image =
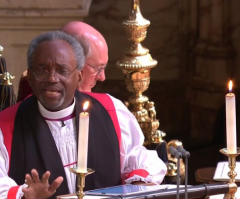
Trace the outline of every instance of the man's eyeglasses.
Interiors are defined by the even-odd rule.
[[[43,81],[49,78],[52,73],[56,79],[57,77],[58,81],[59,79],[64,80],[64,81],[68,79],[71,74],[77,69],[77,67],[72,71],[70,72],[66,69],[59,69],[53,72],[48,72],[50,71],[41,69],[37,70],[34,72],[33,73],[35,77],[38,81]]]
[[[89,64],[88,63],[84,63],[87,65],[93,68],[96,74],[96,76],[100,74],[102,71],[106,69],[107,65],[105,65],[105,66],[100,68]]]

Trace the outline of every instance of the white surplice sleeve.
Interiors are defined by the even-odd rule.
[[[18,186],[14,180],[9,177],[8,176],[9,162],[9,158],[8,153],[3,141],[3,137],[1,129],[0,130],[0,197],[1,199],[14,198],[19,199],[23,197],[22,187],[24,187],[27,185],[19,186]],[[11,194],[9,194],[9,193],[11,189]]]
[[[142,131],[135,117],[121,101],[109,95],[112,100],[115,107],[121,131],[120,155],[121,165],[121,171],[122,177],[126,183],[130,183],[134,181],[142,181],[152,183],[161,183],[167,171],[166,165],[158,156],[156,150],[147,150],[143,145],[144,140],[144,136]]]

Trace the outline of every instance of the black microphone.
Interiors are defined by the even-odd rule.
[[[177,149],[172,146],[169,146],[168,151],[172,156],[178,159],[182,157],[182,153],[177,150]]]
[[[185,159],[185,199],[188,199],[188,193],[187,189],[188,183],[188,158],[190,157],[190,153],[187,151],[181,146],[177,146],[176,148],[180,153],[181,151],[182,155]]]
[[[190,157],[190,153],[187,151],[181,146],[177,146],[176,149],[180,152],[182,153],[182,157],[184,157],[189,158]]]

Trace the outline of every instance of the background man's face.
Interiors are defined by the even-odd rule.
[[[79,90],[82,91],[91,92],[91,89],[95,86],[97,81],[104,81],[105,79],[105,70],[102,70],[98,75],[97,72],[93,67],[100,69],[105,67],[108,61],[108,51],[107,47],[103,48],[101,48],[97,46],[92,46],[91,55],[87,58],[86,58],[84,67],[82,71],[82,76],[83,74],[82,80],[83,81],[79,82]]]

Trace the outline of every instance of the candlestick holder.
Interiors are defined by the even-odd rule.
[[[77,186],[78,190],[77,190],[76,194],[78,198],[79,199],[84,199],[82,198],[86,195],[85,194],[83,190],[85,186],[85,178],[86,176],[95,172],[96,171],[90,168],[89,169],[88,167],[86,172],[82,172],[80,171],[76,168],[70,168],[70,171],[76,174],[77,176]]]
[[[220,152],[228,157],[228,166],[230,169],[229,173],[228,171],[229,181],[229,193],[224,196],[224,199],[233,199],[235,198],[235,194],[237,190],[237,186],[235,182],[235,178],[237,175],[236,171],[235,173],[236,162],[236,158],[240,153],[240,149],[238,146],[237,148],[237,152],[234,154],[230,154],[227,152],[227,148],[224,148],[220,150]]]

